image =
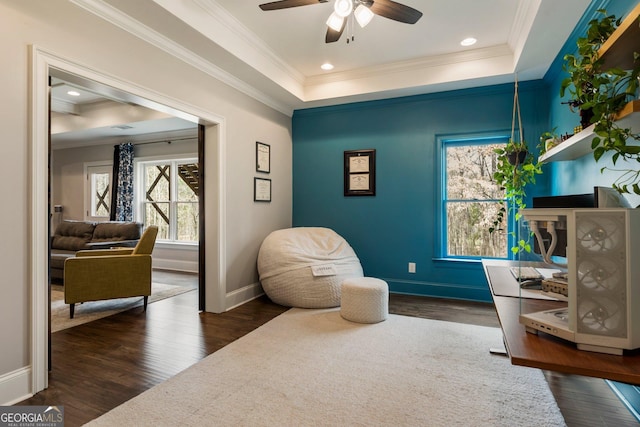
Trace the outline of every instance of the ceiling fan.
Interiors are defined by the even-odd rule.
[[[349,17],[353,17],[361,27],[366,26],[376,14],[377,15],[403,23],[412,24],[416,23],[422,16],[422,12],[410,7],[391,0],[336,0],[334,6],[334,11],[327,21],[327,31],[325,39],[326,44],[338,41],[345,29]],[[310,5],[320,3],[326,3],[330,0],[280,0],[262,4],[258,7],[265,11],[274,10]]]

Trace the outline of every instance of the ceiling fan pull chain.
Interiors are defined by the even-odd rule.
[[[354,34],[355,30],[354,17],[353,10],[352,12],[348,17],[348,25],[351,35],[351,39],[352,43],[355,39],[355,35]],[[349,43],[349,38],[347,38],[347,43]]]

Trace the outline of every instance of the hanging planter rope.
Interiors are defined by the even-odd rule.
[[[518,94],[518,83],[516,75],[513,106],[511,138],[504,148],[498,148],[493,151],[497,154],[496,170],[492,174],[497,186],[503,190],[506,202],[499,201],[500,207],[492,224],[489,228],[490,234],[496,230],[508,230],[514,244],[511,248],[512,254],[517,254],[521,251],[530,252],[531,248],[529,241],[530,236],[521,238],[519,234],[519,229],[516,225],[521,217],[521,210],[526,208],[526,196],[525,187],[529,184],[535,184],[535,176],[542,173],[541,166],[529,151],[523,135],[523,129]],[[507,220],[514,222],[508,227]],[[516,135],[516,121],[517,120],[518,131]],[[513,217],[507,214],[513,211]]]
[[[518,81],[516,75],[512,119],[511,138],[511,142],[519,148],[519,149],[507,154],[508,161],[513,165],[518,165],[523,163],[527,154],[527,149],[523,139],[523,132],[520,108],[518,94]],[[516,116],[517,116],[518,122],[519,140],[515,139]]]

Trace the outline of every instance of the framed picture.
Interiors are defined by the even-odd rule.
[[[259,172],[270,173],[270,145],[260,142],[256,142],[256,171]]]
[[[375,196],[375,149],[368,149],[364,150],[352,150],[344,152],[344,196]]]
[[[254,177],[254,202],[271,202],[271,179],[262,178]]]

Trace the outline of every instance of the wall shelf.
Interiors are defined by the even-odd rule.
[[[595,124],[594,124],[557,145],[549,150],[539,157],[538,162],[564,161],[576,159],[592,152],[591,143],[595,135],[594,131]],[[619,126],[626,128],[630,128],[636,131],[640,130],[640,100],[635,100],[628,103],[618,114],[617,122]]]
[[[572,160],[583,156],[587,154],[591,151],[591,142],[595,135],[593,131],[595,125],[592,125],[577,134],[574,135],[552,148],[548,150],[538,158],[538,162],[547,162]]]
[[[603,69],[616,67],[628,70],[633,68],[633,53],[639,49],[638,44],[638,40],[640,40],[640,27],[637,20],[640,16],[640,4],[638,4],[627,16],[609,38],[601,47],[598,52],[599,57],[603,59]]]
[[[628,15],[599,50],[598,54],[603,60],[603,68],[610,68],[618,67],[626,70],[633,68],[634,52],[640,51],[640,27],[638,23],[640,16],[640,2]],[[538,162],[564,161],[576,159],[592,152],[591,143],[595,135],[593,130],[594,124],[557,145],[540,156]],[[635,100],[630,102],[618,113],[617,118],[618,125],[624,128],[630,128],[635,132],[640,131],[640,100]]]

